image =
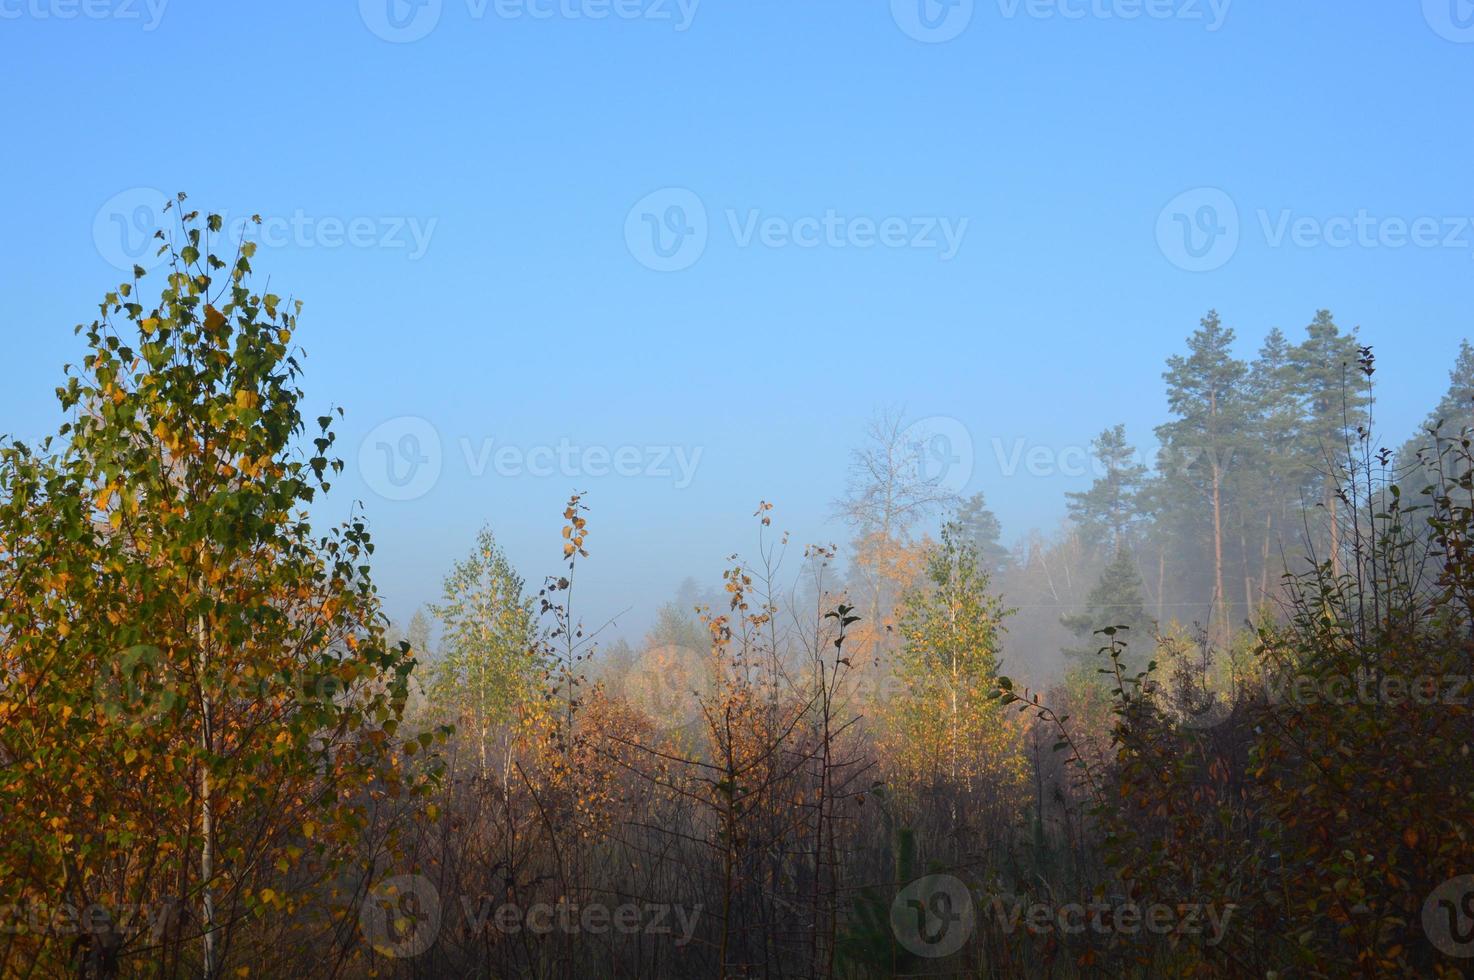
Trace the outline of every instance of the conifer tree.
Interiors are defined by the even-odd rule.
[[[1320,310],[1306,329],[1306,339],[1292,350],[1290,359],[1303,414],[1300,450],[1312,468],[1311,484],[1326,511],[1329,531],[1329,557],[1334,570],[1341,566],[1338,494],[1344,480],[1344,466],[1353,432],[1366,421],[1367,394],[1353,379],[1359,352],[1355,332],[1342,333],[1328,310]]]
[[[1298,528],[1292,525],[1292,515],[1299,509],[1304,490],[1313,473],[1303,453],[1304,410],[1300,403],[1291,346],[1282,331],[1274,327],[1266,337],[1249,370],[1247,380],[1252,440],[1248,455],[1251,464],[1240,473],[1239,493],[1242,504],[1245,541],[1255,543],[1257,554],[1244,554],[1246,580],[1250,574],[1250,561],[1257,569],[1257,586],[1245,600],[1251,607],[1265,600],[1269,587],[1270,569],[1291,538],[1301,536]]]
[[[1449,374],[1449,388],[1415,433],[1399,450],[1396,457],[1396,471],[1403,498],[1409,505],[1422,504],[1430,483],[1427,464],[1440,457],[1448,465],[1448,447],[1457,443],[1466,428],[1474,431],[1474,347],[1465,339],[1461,344],[1455,363]],[[1445,465],[1445,475],[1457,476],[1448,472],[1451,466]]]
[[[1013,559],[1008,550],[1001,542],[1002,526],[995,513],[987,507],[983,493],[977,492],[959,505],[955,519],[961,539],[974,550],[980,569],[990,575],[995,575],[1007,568]]]
[[[1134,447],[1128,442],[1124,424],[1118,424],[1103,431],[1092,443],[1093,454],[1102,471],[1088,491],[1066,494],[1069,515],[1079,527],[1086,542],[1092,546],[1102,546],[1112,553],[1127,545],[1130,534],[1141,518],[1139,497],[1147,472],[1146,467],[1136,460]]]
[[[1127,644],[1128,658],[1133,670],[1139,670],[1146,664],[1153,646],[1153,623],[1145,612],[1141,578],[1134,557],[1124,547],[1117,550],[1112,560],[1105,566],[1097,583],[1087,596],[1085,609],[1079,614],[1063,617],[1060,622],[1080,639],[1079,645],[1065,651],[1068,656],[1092,662],[1098,650],[1107,644],[1095,635],[1096,631],[1110,627],[1125,627],[1129,630],[1116,638]]]
[[[1174,495],[1185,493],[1190,506],[1207,505],[1211,541],[1212,597],[1210,620],[1220,643],[1226,647],[1230,633],[1225,579],[1227,527],[1231,481],[1244,446],[1248,406],[1244,383],[1247,367],[1231,353],[1235,332],[1223,325],[1216,311],[1210,311],[1202,320],[1199,328],[1188,340],[1189,355],[1170,357],[1165,375],[1169,406],[1177,419],[1157,428],[1164,447],[1164,474]]]

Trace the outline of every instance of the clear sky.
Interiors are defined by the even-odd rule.
[[[799,542],[844,539],[828,505],[843,489],[846,452],[876,407],[903,406],[911,419],[940,418],[962,489],[985,491],[1011,537],[1061,519],[1064,493],[1090,479],[1009,463],[1034,445],[1071,470],[1069,450],[1118,420],[1142,443],[1165,415],[1161,366],[1211,306],[1238,330],[1246,357],[1272,325],[1296,334],[1324,306],[1378,349],[1382,427],[1398,443],[1440,396],[1460,338],[1473,334],[1474,10],[1467,1],[1102,0],[508,0],[206,3],[194,0],[0,0],[0,60],[6,79],[0,284],[0,430],[31,438],[55,428],[60,367],[82,349],[72,331],[131,263],[162,192],[186,190],[198,208],[268,218],[257,266],[277,291],[302,297],[308,409],[347,408],[339,442],[351,466],[324,518],[362,498],[380,539],[378,578],[396,617],[436,595],[440,575],[487,521],[531,581],[557,569],[561,504],[575,487],[591,494],[590,620],[630,607],[624,630],[637,632],[688,573],[713,583],[726,555],[752,545],[752,510],[766,497]]]

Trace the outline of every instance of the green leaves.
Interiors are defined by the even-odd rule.
[[[128,299],[141,290],[145,271],[107,296],[99,319],[82,330],[88,353],[56,395],[72,418],[60,427],[59,451],[37,454],[16,443],[0,445],[0,595],[0,760],[32,760],[21,768],[1,764],[0,905],[61,893],[79,877],[106,891],[111,905],[163,900],[165,892],[197,895],[206,885],[219,895],[219,921],[231,921],[230,903],[263,885],[306,820],[322,849],[318,871],[330,874],[380,795],[416,791],[435,762],[407,774],[399,768],[400,724],[413,662],[408,652],[385,643],[379,605],[365,558],[373,544],[362,518],[317,535],[303,514],[342,462],[325,456],[336,439],[325,416],[311,466],[304,464],[297,365],[284,348],[296,316],[250,291],[243,259],[225,282],[211,275],[228,264],[209,252],[196,213],[179,217],[185,243],[172,258],[153,309]],[[199,880],[205,786],[217,804],[212,812],[213,881]],[[18,940],[28,961],[65,964],[69,951],[37,935]],[[218,233],[224,221],[211,214],[203,226]],[[432,744],[410,734],[417,753]]]

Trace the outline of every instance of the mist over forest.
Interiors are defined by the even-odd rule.
[[[1469,207],[1472,0],[1327,5],[1219,0],[374,0],[210,4],[185,0],[0,0],[7,180],[0,182],[0,513],[0,980],[503,980],[867,980],[957,977],[978,980],[1468,980],[1474,971],[1474,219]]]
[[[814,541],[789,541],[788,563],[802,563],[804,543],[831,550],[827,598],[846,597],[883,628],[894,630],[896,609],[907,590],[915,589],[944,526],[976,552],[978,568],[1008,609],[1005,655],[1012,671],[1039,684],[1056,681],[1094,655],[1093,631],[1107,624],[1130,627],[1139,649],[1160,632],[1187,643],[1223,642],[1280,607],[1284,578],[1328,560],[1340,565],[1341,496],[1348,452],[1363,453],[1380,464],[1379,481],[1398,482],[1412,496],[1425,489],[1417,451],[1457,432],[1474,417],[1474,349],[1461,342],[1448,371],[1448,387],[1414,432],[1387,434],[1375,425],[1372,338],[1338,326],[1332,312],[1319,309],[1293,338],[1278,328],[1265,330],[1251,359],[1235,356],[1244,341],[1211,310],[1177,353],[1163,355],[1163,423],[1138,435],[1107,419],[1089,444],[1057,447],[995,438],[985,444],[952,418],[913,419],[900,407],[880,408],[856,435],[846,473],[835,476],[842,489]],[[700,611],[723,605],[723,583],[687,575],[669,598],[601,622],[608,665],[632,663],[651,648],[701,647]],[[1040,475],[1086,477],[1084,490],[1060,492],[1067,517],[1056,526],[1008,533],[978,484]],[[430,609],[400,621],[400,633],[413,628],[433,650],[441,628]],[[819,602],[809,579],[799,574],[783,594],[785,609]],[[981,481],[975,457],[992,452],[999,473]],[[629,620],[651,622],[645,631],[621,628]]]

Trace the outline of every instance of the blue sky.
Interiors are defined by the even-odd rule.
[[[1161,366],[1211,306],[1238,330],[1246,356],[1272,325],[1296,333],[1324,306],[1378,349],[1382,428],[1398,443],[1440,396],[1460,338],[1474,333],[1474,194],[1470,194],[1474,11],[1466,0],[1400,4],[1182,0],[846,0],[447,0],[227,5],[171,0],[0,0],[0,63],[6,65],[4,235],[0,237],[0,327],[11,341],[0,367],[0,430],[31,438],[55,427],[58,372],[80,349],[71,329],[117,281],[159,192],[188,191],[196,207],[270,219],[258,265],[277,291],[303,297],[309,411],[341,404],[348,473],[324,518],[363,498],[380,540],[378,578],[396,617],[434,596],[443,570],[489,522],[530,580],[556,569],[561,504],[572,488],[590,491],[593,559],[585,579],[590,621],[630,608],[624,629],[637,632],[688,573],[714,581],[726,554],[751,548],[756,502],[768,498],[797,542],[844,539],[828,505],[843,490],[846,453],[878,406],[942,420],[969,491],[985,491],[1011,536],[1060,520],[1064,494],[1090,478],[1008,469],[1018,451],[1043,445],[1054,459],[1118,420],[1142,443],[1165,415]],[[396,488],[383,462],[395,459],[420,482]]]

